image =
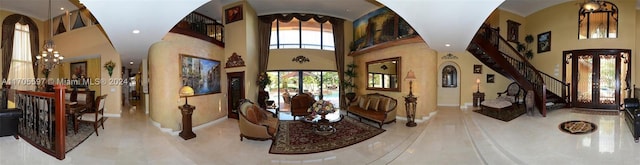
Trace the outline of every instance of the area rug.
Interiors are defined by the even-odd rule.
[[[272,142],[272,143],[269,153],[274,154],[304,154],[315,153],[333,150],[349,146],[361,142],[377,135],[385,131],[386,130],[363,123],[349,117],[345,117],[339,122],[334,124],[336,131],[335,133],[328,135],[319,135],[314,132],[312,123],[307,123],[300,121],[280,121],[279,130],[276,136],[276,140]]]
[[[73,125],[68,123],[67,128],[68,131],[65,140],[65,150],[66,154],[78,146],[87,139],[94,134],[95,130],[94,131],[93,125],[86,123],[80,123],[79,125],[77,134],[73,132]],[[105,123],[108,118],[105,117],[105,119],[104,117]],[[102,129],[102,127],[101,127],[97,129]]]
[[[481,109],[473,110],[473,111],[492,118],[507,122],[512,120],[526,113],[524,106],[520,106],[518,107],[517,107],[512,110],[502,110],[498,112],[498,111],[487,109]]]
[[[573,121],[567,121],[562,123],[558,126],[560,130],[566,133],[573,134],[583,134],[590,133],[596,130],[597,129],[597,125],[587,121],[575,120]]]

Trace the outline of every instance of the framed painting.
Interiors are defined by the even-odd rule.
[[[487,83],[494,83],[495,81],[495,75],[493,74],[487,74]]]
[[[551,32],[550,31],[546,32],[537,35],[538,39],[537,53],[541,53],[545,52],[550,51],[551,47]]]
[[[81,62],[70,63],[70,78],[73,79],[83,78],[87,77],[87,62],[85,61]]]
[[[182,86],[191,86],[194,90],[194,95],[203,95],[210,94],[221,93],[221,75],[220,77],[221,71],[220,61],[193,56],[182,54],[180,54],[180,75]]]
[[[476,74],[481,74],[482,72],[482,65],[474,65],[473,68],[473,73]]]
[[[243,10],[242,5],[238,5],[227,9],[225,11],[225,23],[228,24],[234,22],[239,21],[243,19]]]
[[[507,35],[507,39],[508,41],[518,43],[519,37],[519,27],[521,24],[517,22],[511,20],[507,20],[507,30],[508,28]]]

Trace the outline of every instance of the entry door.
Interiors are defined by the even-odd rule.
[[[234,72],[232,73],[227,73],[228,87],[228,97],[229,95],[228,104],[228,118],[231,118],[238,119],[238,114],[240,102],[240,100],[245,98],[244,93],[244,72]]]
[[[577,83],[572,84],[572,92],[574,100],[574,106],[585,108],[610,109],[618,109],[620,101],[620,58],[621,53],[618,51],[594,50],[589,50],[585,51],[573,52],[572,68],[573,72],[572,81]]]

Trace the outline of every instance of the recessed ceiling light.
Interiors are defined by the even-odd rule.
[[[134,34],[139,34],[140,32],[140,30],[136,29],[131,32]]]
[[[132,61],[130,61],[130,65],[133,65],[135,63]]]
[[[60,10],[64,10],[64,7],[61,7]]]
[[[445,44],[446,47],[450,47],[451,45],[452,44],[447,44],[449,43]]]

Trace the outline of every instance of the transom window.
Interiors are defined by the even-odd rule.
[[[583,7],[580,8],[579,13],[579,39],[606,38],[617,38],[618,22],[618,9],[616,5],[610,2],[606,1],[597,1],[591,2],[593,6],[584,5],[591,8],[587,9]]]
[[[270,49],[277,49],[298,48],[311,49],[334,50],[334,43],[332,26],[330,22],[320,23],[311,18],[307,21],[301,21],[294,17],[290,22],[286,22],[276,19],[272,24],[272,29],[270,41]]]

